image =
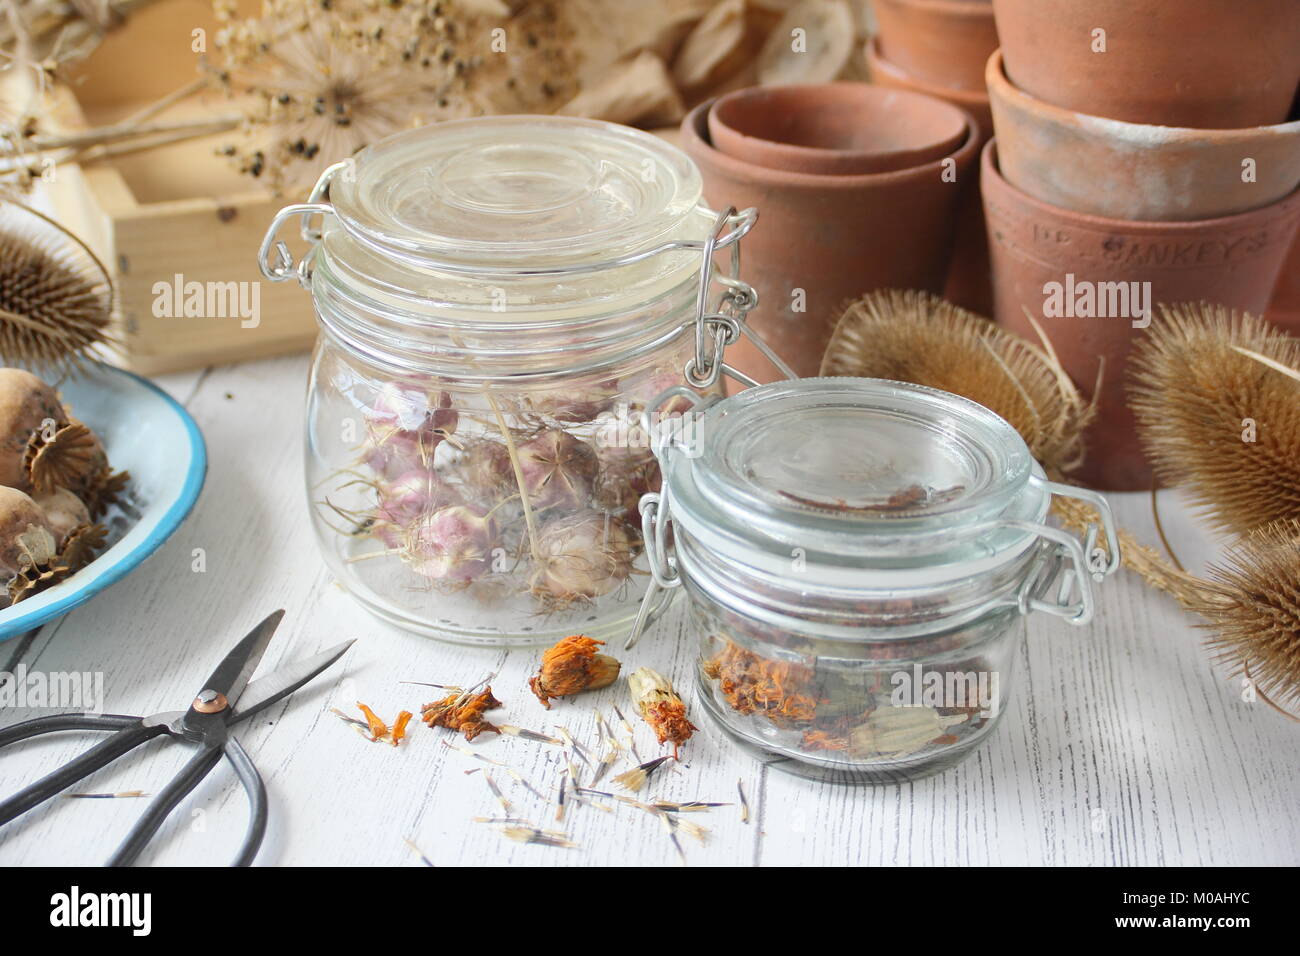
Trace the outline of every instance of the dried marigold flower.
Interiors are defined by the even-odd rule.
[[[482,717],[486,711],[502,707],[501,702],[494,697],[490,686],[478,693],[466,692],[450,695],[442,700],[424,705],[421,709],[423,721],[430,727],[438,726],[463,733],[466,740],[472,740],[483,732],[499,733],[498,729]]]
[[[628,678],[629,688],[643,718],[656,733],[659,743],[672,742],[676,758],[678,749],[692,734],[697,728],[687,719],[685,704],[666,679],[651,668],[641,667]]]
[[[598,654],[595,649],[605,643],[580,635],[571,635],[561,640],[544,653],[538,675],[529,680],[529,686],[544,706],[550,710],[549,700],[576,694],[582,691],[600,689],[613,683],[620,673],[621,663],[609,655]]]
[[[815,719],[818,701],[813,670],[802,665],[766,660],[729,640],[717,656],[705,662],[704,671],[707,677],[718,682],[718,688],[731,708],[742,715],[758,714],[783,727],[807,725]]]
[[[408,711],[400,712],[391,728],[366,705],[357,701],[357,706],[365,717],[365,724],[339,711],[334,711],[341,719],[353,724],[366,735],[371,742],[385,741],[396,747],[405,736],[405,727],[414,714]]]

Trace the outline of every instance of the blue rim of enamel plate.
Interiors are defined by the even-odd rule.
[[[182,425],[188,442],[188,466],[179,491],[142,540],[129,551],[102,565],[111,555],[112,548],[69,579],[31,598],[30,602],[46,598],[45,604],[23,602],[0,611],[0,642],[9,640],[61,617],[129,574],[155,552],[177,529],[193,509],[204,484],[207,467],[206,445],[197,424],[180,403],[153,382],[134,373],[111,366],[96,365],[97,374],[123,376],[154,394]],[[84,580],[77,581],[88,572],[94,572]]]

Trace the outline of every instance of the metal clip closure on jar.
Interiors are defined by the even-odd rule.
[[[1107,501],[1095,492],[1047,481],[1016,430],[989,410],[958,396],[925,387],[881,380],[830,378],[796,380],[761,386],[711,404],[692,398],[693,410],[651,429],[663,475],[662,492],[641,499],[642,523],[648,563],[657,590],[687,585],[710,601],[778,629],[815,632],[816,639],[849,639],[869,631],[879,641],[887,609],[904,600],[929,611],[899,630],[900,636],[955,626],[1000,608],[1045,612],[1082,626],[1094,613],[1093,585],[1119,566],[1115,529]],[[1046,523],[1052,495],[1077,498],[1095,509],[1101,520],[1082,539]],[[1110,550],[1097,545],[1102,529]]]

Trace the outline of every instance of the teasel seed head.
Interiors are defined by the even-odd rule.
[[[1203,626],[1214,631],[1207,643],[1218,659],[1236,675],[1248,675],[1275,704],[1293,707],[1300,702],[1300,519],[1290,518],[1255,528],[1227,550],[1222,559],[1208,567],[1206,584],[1187,603],[1188,608],[1206,619]]]
[[[1300,370],[1300,341],[1254,316],[1207,304],[1162,307],[1131,359],[1129,396],[1146,452],[1162,484],[1181,487],[1219,530],[1242,533],[1280,519],[1300,518],[1300,382],[1236,350],[1240,346],[1294,370]]]
[[[1041,347],[1024,340],[982,318],[933,295],[917,291],[883,290],[871,293],[849,305],[838,322],[824,353],[821,375],[881,378],[923,385],[955,393],[987,407],[1009,422],[1022,435],[1032,454],[1051,475],[1062,476],[1075,469],[1084,459],[1083,431],[1094,413],[1054,356],[1046,339]]]

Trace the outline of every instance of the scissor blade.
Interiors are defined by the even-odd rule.
[[[255,627],[231,650],[203,686],[204,690],[214,691],[225,696],[231,706],[237,702],[247,686],[285,613],[282,609],[274,612]]]
[[[259,678],[248,685],[230,722],[234,724],[250,717],[287,696],[312,680],[343,656],[355,641],[350,639],[319,654],[290,664],[269,675]]]

